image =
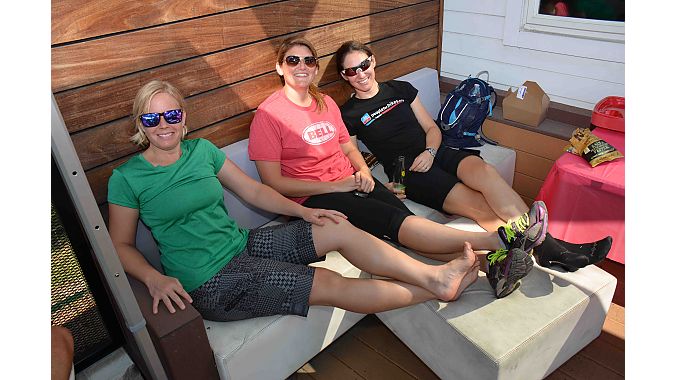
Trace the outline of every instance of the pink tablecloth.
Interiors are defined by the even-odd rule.
[[[624,217],[625,213],[624,200],[625,158],[603,163],[593,168],[581,157],[569,153],[565,153],[554,163],[536,199],[546,202],[549,214],[549,231],[554,237],[575,243],[594,241],[609,235],[613,236],[613,246],[607,257],[624,265],[625,227]],[[598,128],[592,132],[613,146],[620,152],[625,153],[624,134],[619,132]]]

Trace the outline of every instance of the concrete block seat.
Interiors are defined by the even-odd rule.
[[[377,314],[384,324],[442,379],[537,379],[545,377],[597,337],[600,333],[618,280],[594,265],[572,273],[566,273],[536,266],[523,280],[520,287],[508,297],[497,300],[483,272],[476,283],[467,288],[458,301],[451,303],[433,301]],[[403,77],[420,90],[421,101],[434,117],[439,108],[439,90],[436,70],[422,69]],[[484,145],[481,149],[484,159],[495,166],[508,183],[512,184],[514,165],[514,152],[506,148]],[[415,213],[456,228],[473,231],[483,231],[476,223],[466,218],[452,217],[407,200],[406,204]],[[381,169],[376,169],[373,174],[383,181],[385,176]],[[427,262],[433,261],[404,249],[410,255]]]

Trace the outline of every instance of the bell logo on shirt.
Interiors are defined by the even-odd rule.
[[[302,136],[303,140],[309,144],[314,145],[319,145],[331,140],[336,134],[336,129],[334,125],[327,121],[319,121],[321,122],[314,123],[310,125],[303,130]]]

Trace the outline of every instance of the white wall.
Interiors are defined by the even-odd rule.
[[[599,100],[609,95],[624,96],[624,43],[613,43],[569,37],[554,36],[541,33],[521,35],[522,43],[518,43],[519,37],[515,19],[520,13],[521,0],[444,0],[441,76],[461,80],[482,70],[489,70],[490,82],[495,88],[504,90],[518,86],[527,80],[536,81],[549,96],[552,101],[588,109],[592,109]]]

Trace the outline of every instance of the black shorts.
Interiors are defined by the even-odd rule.
[[[481,158],[479,150],[463,149],[464,150],[450,148],[441,146],[434,160],[432,167],[426,173],[409,171],[405,180],[406,188],[406,197],[413,201],[427,206],[437,210],[443,211],[443,204],[446,197],[456,183],[461,182],[457,175],[457,170],[460,163],[464,158],[471,156],[477,156]],[[410,167],[412,160],[406,163],[407,167]]]
[[[307,265],[325,259],[317,256],[312,237],[312,225],[304,220],[298,220],[289,223],[256,229],[250,232],[246,248],[209,280],[198,288],[190,292],[195,309],[207,320],[220,321],[231,321],[271,315],[295,315],[306,316],[309,309],[309,299],[314,277],[314,268]]]
[[[312,208],[333,209],[341,212],[348,217],[348,221],[358,228],[380,238],[384,238],[398,243],[398,236],[399,230],[405,218],[414,214],[392,193],[379,181],[375,179],[375,189],[365,198],[359,197],[350,192],[343,192],[329,193],[311,196],[302,205]]]

